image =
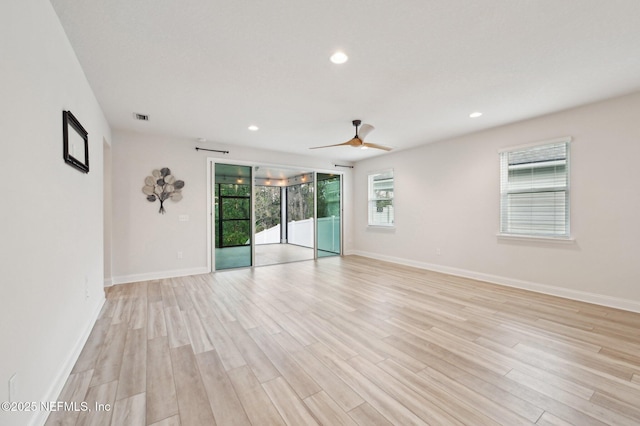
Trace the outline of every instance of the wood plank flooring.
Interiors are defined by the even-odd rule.
[[[114,286],[107,289],[107,302],[58,400],[110,404],[110,411],[53,412],[46,425],[317,425],[418,425],[640,425],[640,315],[622,311],[353,256]]]

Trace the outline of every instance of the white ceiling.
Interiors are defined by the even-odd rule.
[[[360,119],[376,127],[366,141],[403,149],[640,90],[640,0],[322,0],[178,0],[51,0],[112,128],[191,139],[204,138],[213,141],[350,161],[385,154],[377,150],[362,150],[349,147],[309,150],[313,146],[341,143],[353,137],[352,119]],[[350,55],[347,64],[334,65],[327,59],[338,48]],[[135,121],[133,112],[150,115],[150,122]],[[482,118],[469,119],[470,112],[483,111]],[[246,130],[251,123],[261,127],[256,133]]]

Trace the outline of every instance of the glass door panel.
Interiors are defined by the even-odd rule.
[[[225,164],[216,164],[214,181],[215,201],[215,218],[214,223],[215,245],[215,269],[218,270],[241,267],[252,266],[251,233],[251,167]]]
[[[317,231],[317,257],[338,256],[341,254],[341,176],[332,174],[317,173],[317,221],[316,225]]]

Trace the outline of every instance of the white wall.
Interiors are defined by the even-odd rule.
[[[104,167],[103,174],[103,207],[104,227],[103,231],[104,239],[104,282],[105,286],[111,285],[112,267],[112,263],[111,259],[112,255],[112,218],[113,214],[112,209],[112,192],[111,188],[112,182],[112,163],[111,146],[105,142],[103,145],[103,163]]]
[[[356,163],[354,182],[354,223],[355,253],[535,290],[640,311],[640,267],[638,261],[640,250],[640,127],[639,122],[640,94],[634,94],[490,130]],[[499,170],[498,149],[567,135],[572,136],[571,157],[571,231],[576,244],[561,244],[499,240],[496,236],[499,224]],[[395,174],[395,207],[396,229],[392,231],[367,228],[367,172],[393,167]]]
[[[2,187],[0,211],[0,343],[0,401],[8,401],[8,378],[16,373],[15,401],[54,401],[69,373],[104,300],[103,279],[103,140],[111,140],[109,127],[50,3],[46,0],[5,0],[0,3],[0,128]],[[90,173],[85,175],[64,163],[62,156],[62,110],[71,110],[89,133]],[[46,413],[0,413],[0,425],[41,424]]]
[[[193,140],[160,136],[144,135],[127,131],[114,131],[112,147],[113,165],[113,232],[112,279],[114,284],[166,277],[203,273],[207,271],[207,158],[215,158],[221,161],[240,161],[258,164],[271,164],[294,167],[303,167],[344,172],[345,222],[345,250],[349,250],[352,239],[350,225],[352,217],[349,201],[352,193],[351,169],[335,169],[332,161],[278,152],[217,144],[198,143]],[[168,166],[177,179],[184,180],[183,199],[176,203],[169,201],[165,202],[166,214],[158,214],[159,202],[149,203],[142,191],[145,177],[151,174],[152,170]],[[229,150],[230,154],[226,155],[194,150],[196,146],[210,149]],[[180,215],[189,215],[189,222],[182,222],[178,220]],[[182,251],[183,259],[178,259],[177,252]]]

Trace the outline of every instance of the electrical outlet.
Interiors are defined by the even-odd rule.
[[[16,377],[17,373],[14,373],[10,378],[8,382],[9,397],[9,401],[7,402],[14,402],[16,399]]]
[[[177,253],[177,257],[178,259],[182,259],[183,257],[183,253],[182,251],[178,251]]]
[[[436,255],[440,256],[442,253],[441,249],[439,248],[437,248],[436,251]]]
[[[89,297],[89,287],[88,278],[89,277],[85,276],[85,299],[88,299]]]

